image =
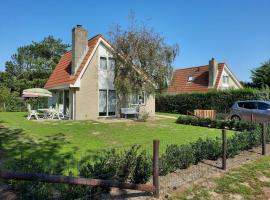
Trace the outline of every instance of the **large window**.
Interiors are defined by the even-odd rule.
[[[104,57],[100,57],[100,69],[103,70],[114,70],[115,66],[115,60],[113,58],[109,57],[110,58]]]
[[[111,116],[115,115],[116,109],[116,94],[115,90],[99,90],[99,116]]]

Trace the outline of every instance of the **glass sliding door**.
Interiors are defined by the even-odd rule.
[[[99,90],[99,116],[107,116],[107,90]]]
[[[115,90],[99,90],[99,116],[114,116],[116,113],[116,94]]]

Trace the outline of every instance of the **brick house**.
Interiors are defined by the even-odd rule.
[[[170,84],[167,90],[167,93],[172,94],[183,93],[202,92],[206,92],[212,89],[220,90],[225,89],[238,89],[243,87],[236,77],[225,63],[219,63],[213,58],[209,61],[209,65],[199,66],[175,70]]]

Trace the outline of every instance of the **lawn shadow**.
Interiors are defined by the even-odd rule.
[[[65,136],[61,133],[52,136],[48,136],[44,139],[34,140],[26,135],[22,129],[14,129],[2,126],[0,126],[0,168],[9,168],[15,164],[19,160],[24,161],[29,160],[33,161],[44,167],[44,171],[49,171],[45,169],[56,167],[61,170],[58,172],[60,173],[66,170],[66,166],[70,166],[74,158],[73,156],[76,150],[71,150],[63,152],[63,145],[67,143]],[[39,169],[42,170],[42,167]]]

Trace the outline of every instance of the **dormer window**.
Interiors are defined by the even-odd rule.
[[[194,78],[193,76],[188,76],[187,81],[188,82],[192,82]]]

